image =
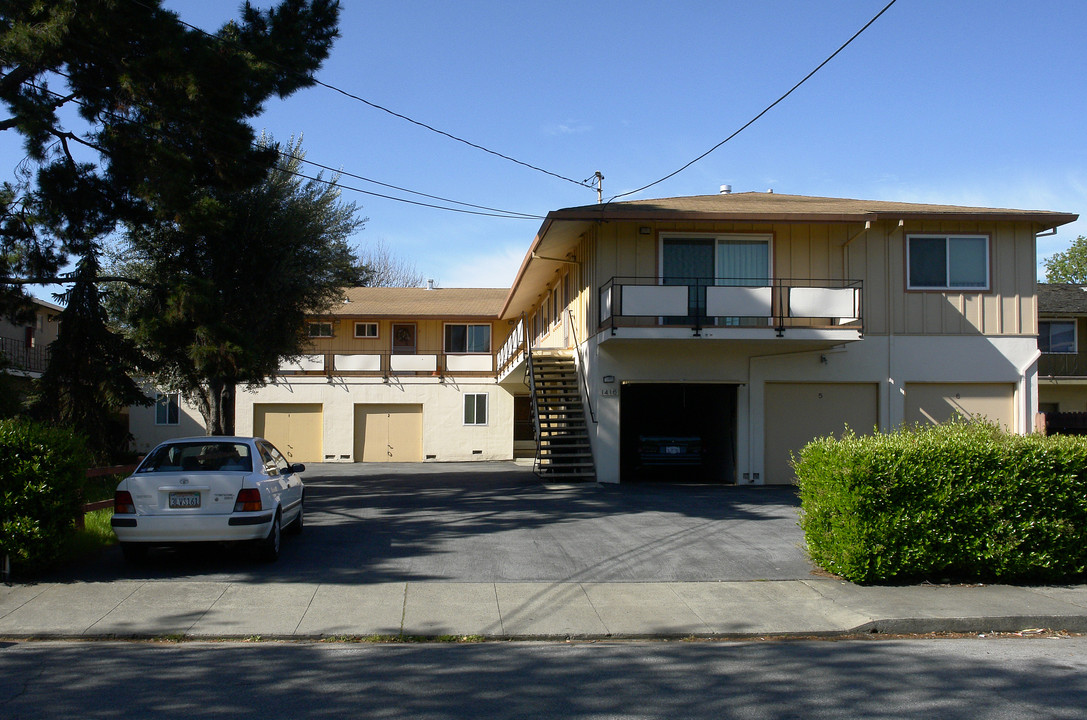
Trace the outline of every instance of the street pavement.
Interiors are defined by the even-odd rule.
[[[279,563],[258,564],[246,553],[216,547],[154,554],[145,565],[125,565],[116,547],[75,568],[0,587],[0,638],[227,638],[430,637],[463,636],[510,639],[844,636],[875,633],[1006,632],[1041,629],[1087,632],[1087,585],[1037,587],[950,584],[862,587],[821,573],[804,555],[795,495],[789,488],[746,488],[688,485],[543,485],[527,468],[511,463],[469,463],[456,465],[315,465],[307,473],[307,528],[301,536],[286,538]]]

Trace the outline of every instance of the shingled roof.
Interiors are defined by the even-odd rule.
[[[344,290],[345,301],[334,305],[326,314],[338,316],[382,317],[467,317],[496,318],[508,293],[508,288],[410,288],[354,287]]]
[[[789,195],[776,193],[748,192],[631,201],[580,206],[554,211],[547,216],[551,220],[583,219],[638,220],[691,217],[702,219],[732,219],[778,221],[832,222],[919,218],[935,219],[1004,220],[1036,221],[1050,227],[1075,221],[1079,215],[1064,212],[864,200]]]
[[[1040,314],[1082,314],[1087,315],[1087,285],[1069,284],[1047,284],[1039,283],[1037,287],[1038,301],[1038,309]]]

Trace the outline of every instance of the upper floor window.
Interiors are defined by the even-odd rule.
[[[333,337],[333,326],[331,322],[309,322],[307,325],[308,337],[313,338],[329,338]]]
[[[1076,353],[1077,348],[1076,337],[1076,325],[1074,320],[1041,320],[1039,324],[1038,349],[1044,353],[1058,353],[1067,354]]]
[[[987,290],[989,286],[989,238],[985,236],[911,235],[907,237],[908,289],[961,290]]]
[[[155,404],[156,412],[156,425],[179,425],[179,392],[161,393],[156,393],[156,400]]]
[[[445,353],[491,353],[490,340],[491,326],[487,324],[445,324],[445,332],[444,349]]]
[[[378,322],[355,322],[354,327],[354,338],[378,338]]]

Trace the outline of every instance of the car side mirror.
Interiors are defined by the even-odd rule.
[[[288,470],[289,474],[297,473],[301,473],[305,471],[305,465],[301,463],[296,463],[289,465]]]

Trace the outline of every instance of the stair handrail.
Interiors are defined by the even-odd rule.
[[[591,400],[586,378],[584,372],[584,363],[580,348],[580,344],[577,336],[574,312],[569,308],[566,309],[567,318],[573,341],[574,348],[578,358],[577,372],[584,392],[585,401],[588,407],[592,424],[598,424]]]
[[[526,361],[526,373],[531,401],[536,449],[534,455],[533,472],[538,474],[541,451],[541,427],[539,417],[539,410],[535,385],[534,368],[531,349],[531,341],[527,332],[524,335],[524,350]],[[521,322],[525,322],[525,316],[522,312]]]

